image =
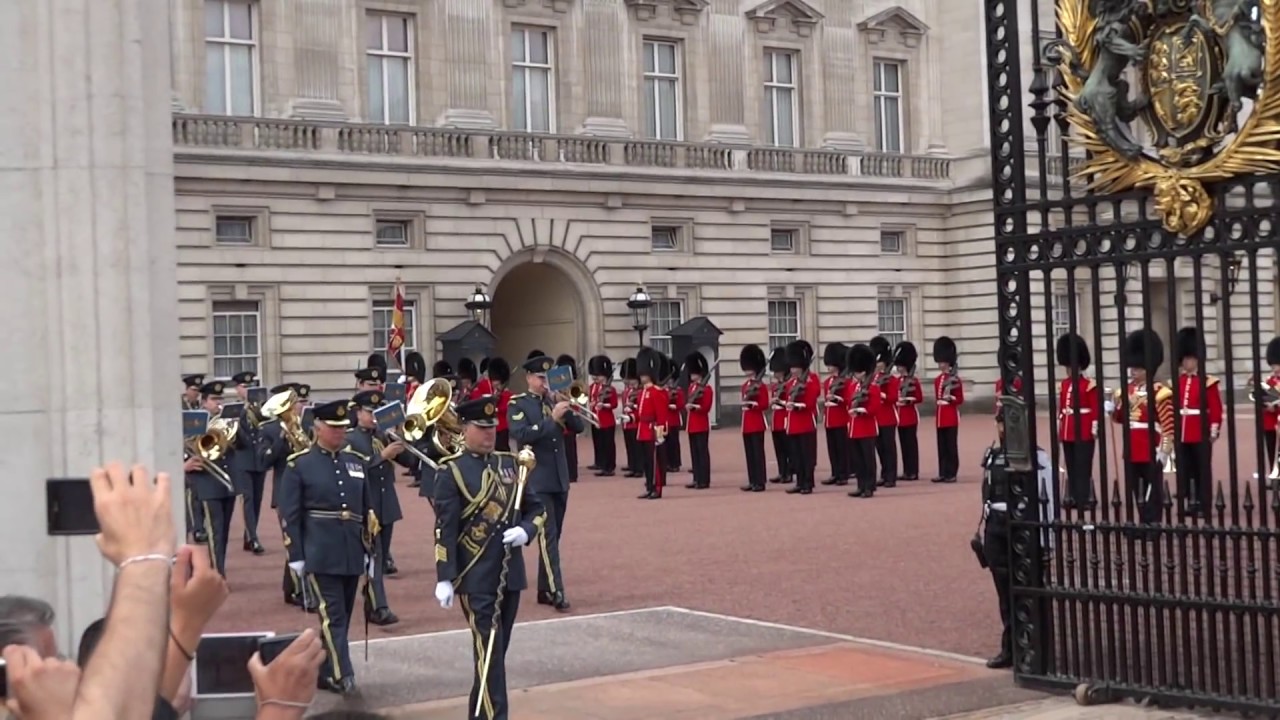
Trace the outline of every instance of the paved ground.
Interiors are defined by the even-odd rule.
[[[744,476],[740,437],[734,428],[713,433],[711,448],[714,467],[710,491],[685,490],[688,473],[676,475],[663,501],[638,501],[641,480],[593,477],[586,469],[573,489],[562,547],[565,581],[576,615],[673,606],[854,637],[941,650],[969,657],[985,657],[997,649],[998,621],[990,576],[977,567],[967,543],[978,521],[978,462],[994,434],[989,416],[965,418],[961,431],[961,475],[959,484],[904,483],[867,501],[846,497],[844,488],[822,487],[812,496],[785,495],[777,484],[761,495],[738,491]],[[395,526],[394,553],[402,572],[387,581],[392,606],[403,622],[387,628],[371,628],[371,661],[385,647],[418,641],[379,639],[465,628],[460,611],[443,611],[433,602],[432,513],[411,488],[400,487],[406,518]],[[282,603],[280,585],[284,558],[271,515],[261,523],[268,554],[258,558],[233,547],[228,560],[232,595],[211,632],[268,629],[289,633],[315,624],[315,618]],[[525,687],[543,688],[527,696],[565,692],[563,683],[586,682],[597,676],[652,672],[704,662],[750,665],[734,658],[800,650],[797,646],[766,647],[727,645],[715,657],[676,653],[630,668],[611,665],[608,646],[582,652],[584,670],[574,675],[552,661],[527,665],[523,640],[512,656]],[[468,667],[466,660],[449,661],[424,646],[393,666],[414,669],[410,675],[449,678]],[[414,696],[361,672],[367,692],[397,705],[444,701],[466,690],[454,678],[442,684],[453,695]],[[921,437],[921,471],[927,478],[937,469],[931,431]],[[994,689],[1012,685],[1007,674],[997,674],[975,696],[990,705],[1001,701]],[[813,717],[933,717],[943,713],[909,715],[899,714],[764,715],[792,720]],[[521,621],[540,621],[562,616],[528,601],[521,609]],[[614,648],[650,647],[644,632],[634,632]],[[800,712],[797,708],[758,704],[758,713]],[[520,717],[542,718],[522,695]],[[582,466],[591,462],[589,439],[580,442]],[[820,443],[819,478],[826,476],[825,450]],[[1220,443],[1217,467],[1226,469],[1225,443]],[[858,664],[875,665],[885,658],[866,655]],[[360,624],[352,632],[353,641],[365,636]],[[560,671],[539,676],[541,664]],[[840,702],[872,702],[849,695]],[[524,558],[532,574],[535,557]],[[702,714],[700,718],[747,716]],[[1250,449],[1251,437],[1236,446]],[[404,685],[422,685],[405,676]]]

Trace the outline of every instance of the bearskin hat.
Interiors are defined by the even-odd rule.
[[[903,341],[898,344],[893,352],[894,356],[893,361],[894,366],[905,368],[909,370],[915,367],[918,360],[918,352],[914,344],[908,341]]]
[[[690,375],[696,374],[705,379],[708,377],[710,370],[708,362],[702,353],[695,351],[686,356],[684,363],[684,369]]]
[[[530,360],[535,358],[547,356],[548,355],[539,349],[534,349],[530,351],[526,357],[526,360]]]
[[[625,358],[620,364],[620,368],[619,373],[622,380],[634,380],[638,379],[636,358]]]
[[[1272,339],[1268,344],[1266,351],[1266,358],[1268,365],[1280,365],[1280,335]]]
[[[785,348],[785,361],[788,368],[810,368],[813,357],[813,351],[812,347],[808,342],[801,340],[790,342]]]
[[[845,370],[845,364],[848,352],[848,348],[841,343],[829,343],[824,349],[823,361],[825,366],[830,367],[834,367],[841,371]]]
[[[593,376],[613,377],[613,364],[610,358],[605,355],[597,355],[592,357],[588,361],[588,373]]]
[[[668,382],[676,379],[681,375],[683,368],[682,364],[678,363],[672,358],[664,353],[660,353],[662,362],[660,382]]]
[[[1123,355],[1126,367],[1132,368],[1141,367],[1153,371],[1163,363],[1164,357],[1164,350],[1162,340],[1156,332],[1148,327],[1129,334],[1126,339]]]
[[[418,352],[414,351],[407,354],[405,361],[405,375],[419,383],[423,383],[427,380],[425,358]]]
[[[877,335],[871,339],[868,345],[873,352],[877,362],[880,362],[882,357],[891,352],[891,344],[888,339],[881,335]],[[885,363],[889,360],[883,360]]]
[[[469,358],[464,357],[458,361],[457,373],[459,377],[466,379],[473,383],[477,382],[479,374],[475,363]]]
[[[1199,329],[1192,327],[1185,327],[1178,330],[1175,340],[1175,345],[1178,361],[1188,357],[1194,357],[1200,360],[1204,360],[1206,356],[1206,346],[1204,338]]]
[[[862,343],[857,343],[850,348],[848,354],[846,364],[847,369],[853,373],[868,373],[874,370],[876,360],[875,352],[869,345]]]
[[[664,368],[664,356],[658,351],[650,347],[645,347],[640,349],[634,361],[636,378],[647,377],[654,382],[660,382],[663,378],[662,372]]]
[[[1058,338],[1056,346],[1056,360],[1059,366],[1076,369],[1083,371],[1089,367],[1091,360],[1089,348],[1085,340],[1075,333],[1068,333]]]
[[[565,366],[570,368],[572,376],[576,378],[579,376],[576,359],[570,355],[566,354],[562,354],[557,357],[556,362],[556,366]]]
[[[487,374],[490,379],[497,382],[505,384],[509,382],[511,374],[511,368],[508,362],[502,357],[494,357],[489,359],[486,369]]]
[[[435,362],[432,368],[432,377],[435,378],[447,377],[453,374],[453,369],[450,363],[444,360],[440,360]]]
[[[480,362],[478,368],[480,376],[487,376],[487,370],[491,359],[486,356]]]
[[[748,344],[742,348],[740,352],[739,361],[740,368],[745,372],[757,374],[763,371],[767,368],[768,362],[763,350],[760,346],[753,344]]]
[[[366,368],[380,368],[383,372],[382,374],[385,378],[387,367],[387,361],[385,357],[382,353],[376,352],[370,354],[367,359]]]
[[[935,362],[955,365],[958,358],[958,350],[954,341],[950,338],[946,336],[941,336],[934,341],[932,355]]]
[[[768,368],[771,373],[785,373],[787,370],[786,354],[784,348],[778,347],[773,350],[768,359]]]

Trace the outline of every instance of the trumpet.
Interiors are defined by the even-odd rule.
[[[556,392],[555,397],[559,400],[569,402],[571,411],[575,413],[578,417],[595,428],[599,428],[599,421],[595,414],[589,407],[589,395],[583,382],[579,380],[574,380],[566,391]]]
[[[437,378],[418,387],[406,406],[406,418],[402,426],[402,434],[387,433],[392,439],[402,440],[420,460],[426,461],[431,468],[436,465],[412,444],[424,439],[430,432],[432,446],[443,456],[455,455],[463,448],[463,427],[453,410],[452,400],[453,390],[448,380]]]
[[[267,418],[275,418],[280,421],[283,436],[290,446],[292,453],[300,452],[309,448],[313,441],[301,427],[301,418],[296,411],[297,402],[299,398],[294,390],[290,389],[272,396],[262,407],[262,414]]]
[[[218,461],[226,458],[238,432],[238,424],[233,420],[215,419],[210,421],[205,433],[187,441],[186,446],[191,455],[200,457],[203,462],[203,469],[229,489],[234,489],[233,482],[226,470],[218,465]]]

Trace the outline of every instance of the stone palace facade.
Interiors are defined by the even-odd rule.
[[[990,395],[995,373],[995,306],[982,15],[980,2],[917,0],[172,0],[173,115],[182,368],[222,376],[255,367],[270,383],[285,379],[312,383],[318,393],[347,391],[354,366],[385,343],[394,283],[400,278],[411,306],[409,344],[435,360],[439,335],[468,317],[463,304],[477,286],[494,298],[491,322],[502,355],[515,360],[535,346],[552,353],[627,355],[637,344],[625,301],[639,283],[655,298],[647,339],[665,349],[670,328],[702,315],[721,328],[726,390],[737,385],[736,353],[743,344],[779,345],[801,336],[814,344],[865,339],[877,333],[918,343],[925,373],[933,337],[955,337],[972,396]],[[1047,300],[1055,333],[1066,328],[1069,302],[1064,279]]]

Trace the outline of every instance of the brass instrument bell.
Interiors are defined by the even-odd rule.
[[[406,441],[412,443],[423,439],[428,433],[432,433],[432,443],[440,454],[448,456],[460,452],[463,445],[463,428],[453,409],[453,388],[450,382],[443,378],[435,378],[417,388],[406,406],[406,416],[402,434]]]

